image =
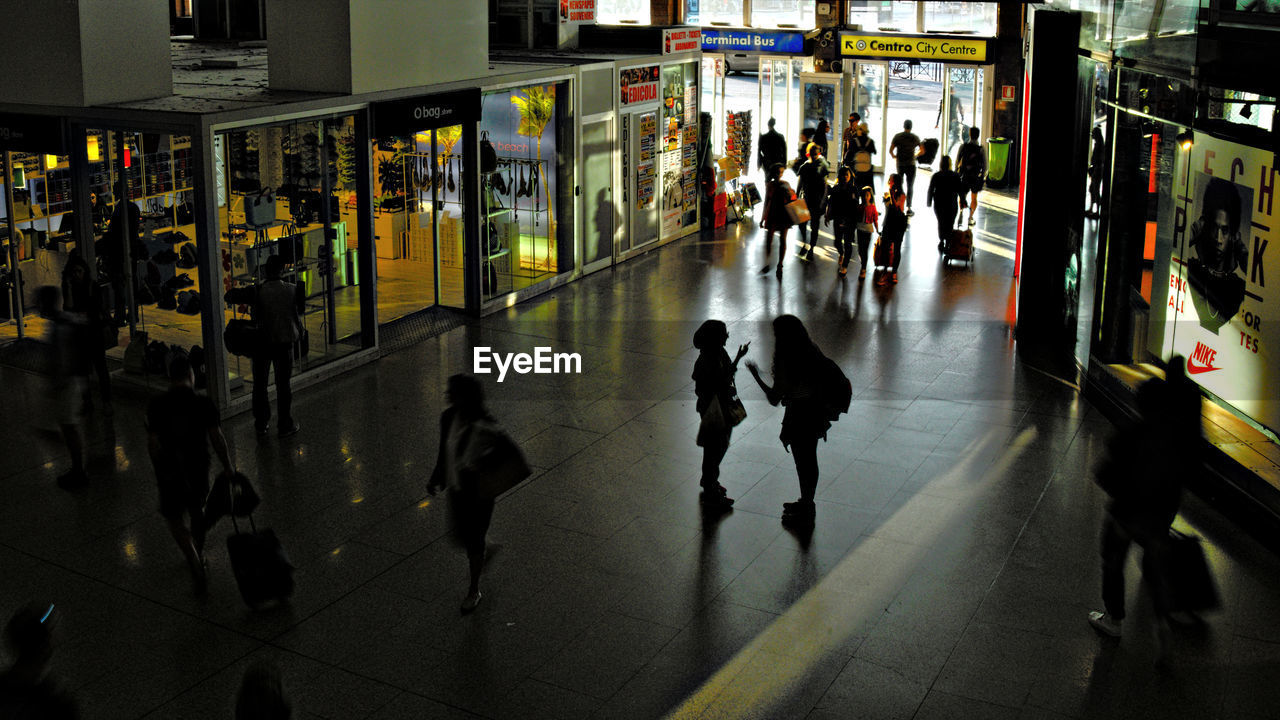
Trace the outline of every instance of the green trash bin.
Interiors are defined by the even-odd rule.
[[[986,185],[993,188],[1005,188],[1009,182],[1008,174],[1009,156],[1012,140],[1001,137],[988,138],[988,152]]]

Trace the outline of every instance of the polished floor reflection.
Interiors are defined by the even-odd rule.
[[[0,367],[0,416],[7,436],[0,462],[6,498],[0,511],[0,614],[31,600],[56,603],[61,617],[54,669],[92,718],[227,718],[244,668],[264,657],[280,666],[298,718],[1263,718],[1280,716],[1280,560],[1193,497],[1177,524],[1203,535],[1224,603],[1203,625],[1178,630],[1169,668],[1154,670],[1151,614],[1135,557],[1129,560],[1130,619],[1119,642],[1095,636],[1085,617],[1101,604],[1097,544],[1104,498],[1088,478],[1112,427],[1069,386],[1020,362],[1013,342],[1012,208],[995,196],[980,212],[974,266],[941,266],[930,212],[917,207],[898,285],[837,278],[829,247],[807,265],[789,255],[783,279],[759,275],[763,238],[746,223],[671,245],[297,393],[293,409],[303,428],[293,439],[256,441],[248,414],[226,423],[239,466],[257,481],[264,499],[256,521],[277,531],[298,568],[292,604],[254,614],[239,599],[225,552],[226,520],[209,537],[210,593],[194,597],[184,563],[159,515],[142,419],[146,398],[122,390],[113,419],[89,416],[92,485],[82,493],[63,493],[52,482],[65,463],[61,447],[49,439],[38,377]],[[772,317],[795,312],[854,383],[854,404],[821,445],[815,530],[799,534],[780,525],[781,503],[797,496],[794,465],[778,441],[781,412],[769,406],[743,373],[738,382],[750,416],[735,433],[721,476],[738,504],[726,516],[706,517],[699,511],[691,337],[703,318],[726,321],[731,345],[752,340],[751,358],[768,367]],[[523,445],[537,475],[497,503],[482,605],[467,618],[457,612],[468,578],[465,557],[447,540],[444,508],[424,491],[435,457],[445,378],[470,369],[476,346],[528,353],[540,345],[583,356],[582,374],[486,376],[491,410]]]

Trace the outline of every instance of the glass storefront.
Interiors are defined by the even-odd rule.
[[[297,373],[355,352],[364,346],[362,303],[365,288],[359,283],[360,213],[365,212],[358,199],[355,117],[351,115],[232,130],[216,135],[214,145],[217,180],[217,205],[222,286],[211,290],[220,295],[234,288],[251,287],[263,281],[267,257],[281,255],[286,263],[285,281],[296,283],[307,341],[295,348]],[[254,381],[250,359],[227,354],[228,384],[234,399]],[[231,303],[225,309],[225,320],[246,316],[249,306]]]
[[[650,4],[648,0],[597,0],[597,21],[601,24],[623,24],[646,25],[651,21]]]
[[[517,87],[482,93],[481,106],[481,154],[486,155],[491,149],[496,162],[494,172],[484,174],[481,185],[480,284],[482,302],[530,287],[573,269],[572,237],[571,192],[565,199],[566,175],[572,172],[571,153],[564,152],[571,136],[567,118],[568,82]]]

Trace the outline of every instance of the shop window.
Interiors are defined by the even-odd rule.
[[[572,253],[560,237],[572,235],[559,229],[572,227],[571,218],[565,217],[567,202],[561,197],[568,159],[560,150],[567,138],[563,106],[567,99],[567,83],[523,87],[486,93],[482,97],[481,138],[492,146],[497,158],[497,171],[484,176],[481,196],[480,269],[481,299],[486,300],[533,285],[573,268]]]
[[[703,0],[696,4],[690,4],[690,16],[687,22],[709,26],[745,26],[744,16],[745,4],[744,0]],[[693,11],[696,6],[697,12]]]
[[[650,5],[649,0],[597,0],[597,21],[601,24],[631,24],[648,25],[651,21]]]
[[[918,31],[918,18],[917,3],[913,1],[895,0],[887,3],[875,0],[851,0],[849,4],[849,23],[857,26],[866,31],[901,32],[913,33]]]
[[[1209,104],[1209,118],[1223,120],[1233,123],[1255,127],[1269,131],[1273,128],[1276,98],[1243,91],[1210,89],[1211,100]]]
[[[798,3],[793,0],[751,0],[751,26],[764,28],[777,27],[809,29],[815,28],[815,4],[811,2],[802,2]]]
[[[216,292],[255,287],[265,281],[266,258],[279,254],[286,264],[283,279],[298,286],[297,302],[306,332],[306,342],[294,347],[296,373],[357,351],[362,347],[361,309],[365,294],[358,282],[359,216],[355,124],[352,116],[229,131],[216,137],[215,148],[219,176],[218,207],[222,285]],[[253,380],[252,363],[245,357],[227,355],[230,391],[235,395],[248,390]],[[225,319],[242,318],[251,311],[251,303],[229,302]]]
[[[997,34],[997,3],[966,2],[922,2],[924,13],[924,31],[929,32],[956,34],[970,34],[993,37]]]

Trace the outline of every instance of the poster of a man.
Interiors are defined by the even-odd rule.
[[[1238,311],[1245,295],[1245,278],[1237,271],[1248,271],[1248,253],[1243,234],[1251,227],[1252,189],[1223,179],[1199,173],[1196,183],[1196,197],[1200,198],[1199,216],[1191,223],[1188,244],[1193,253],[1187,264],[1192,301],[1202,326],[1216,334],[1221,326],[1230,321]]]

